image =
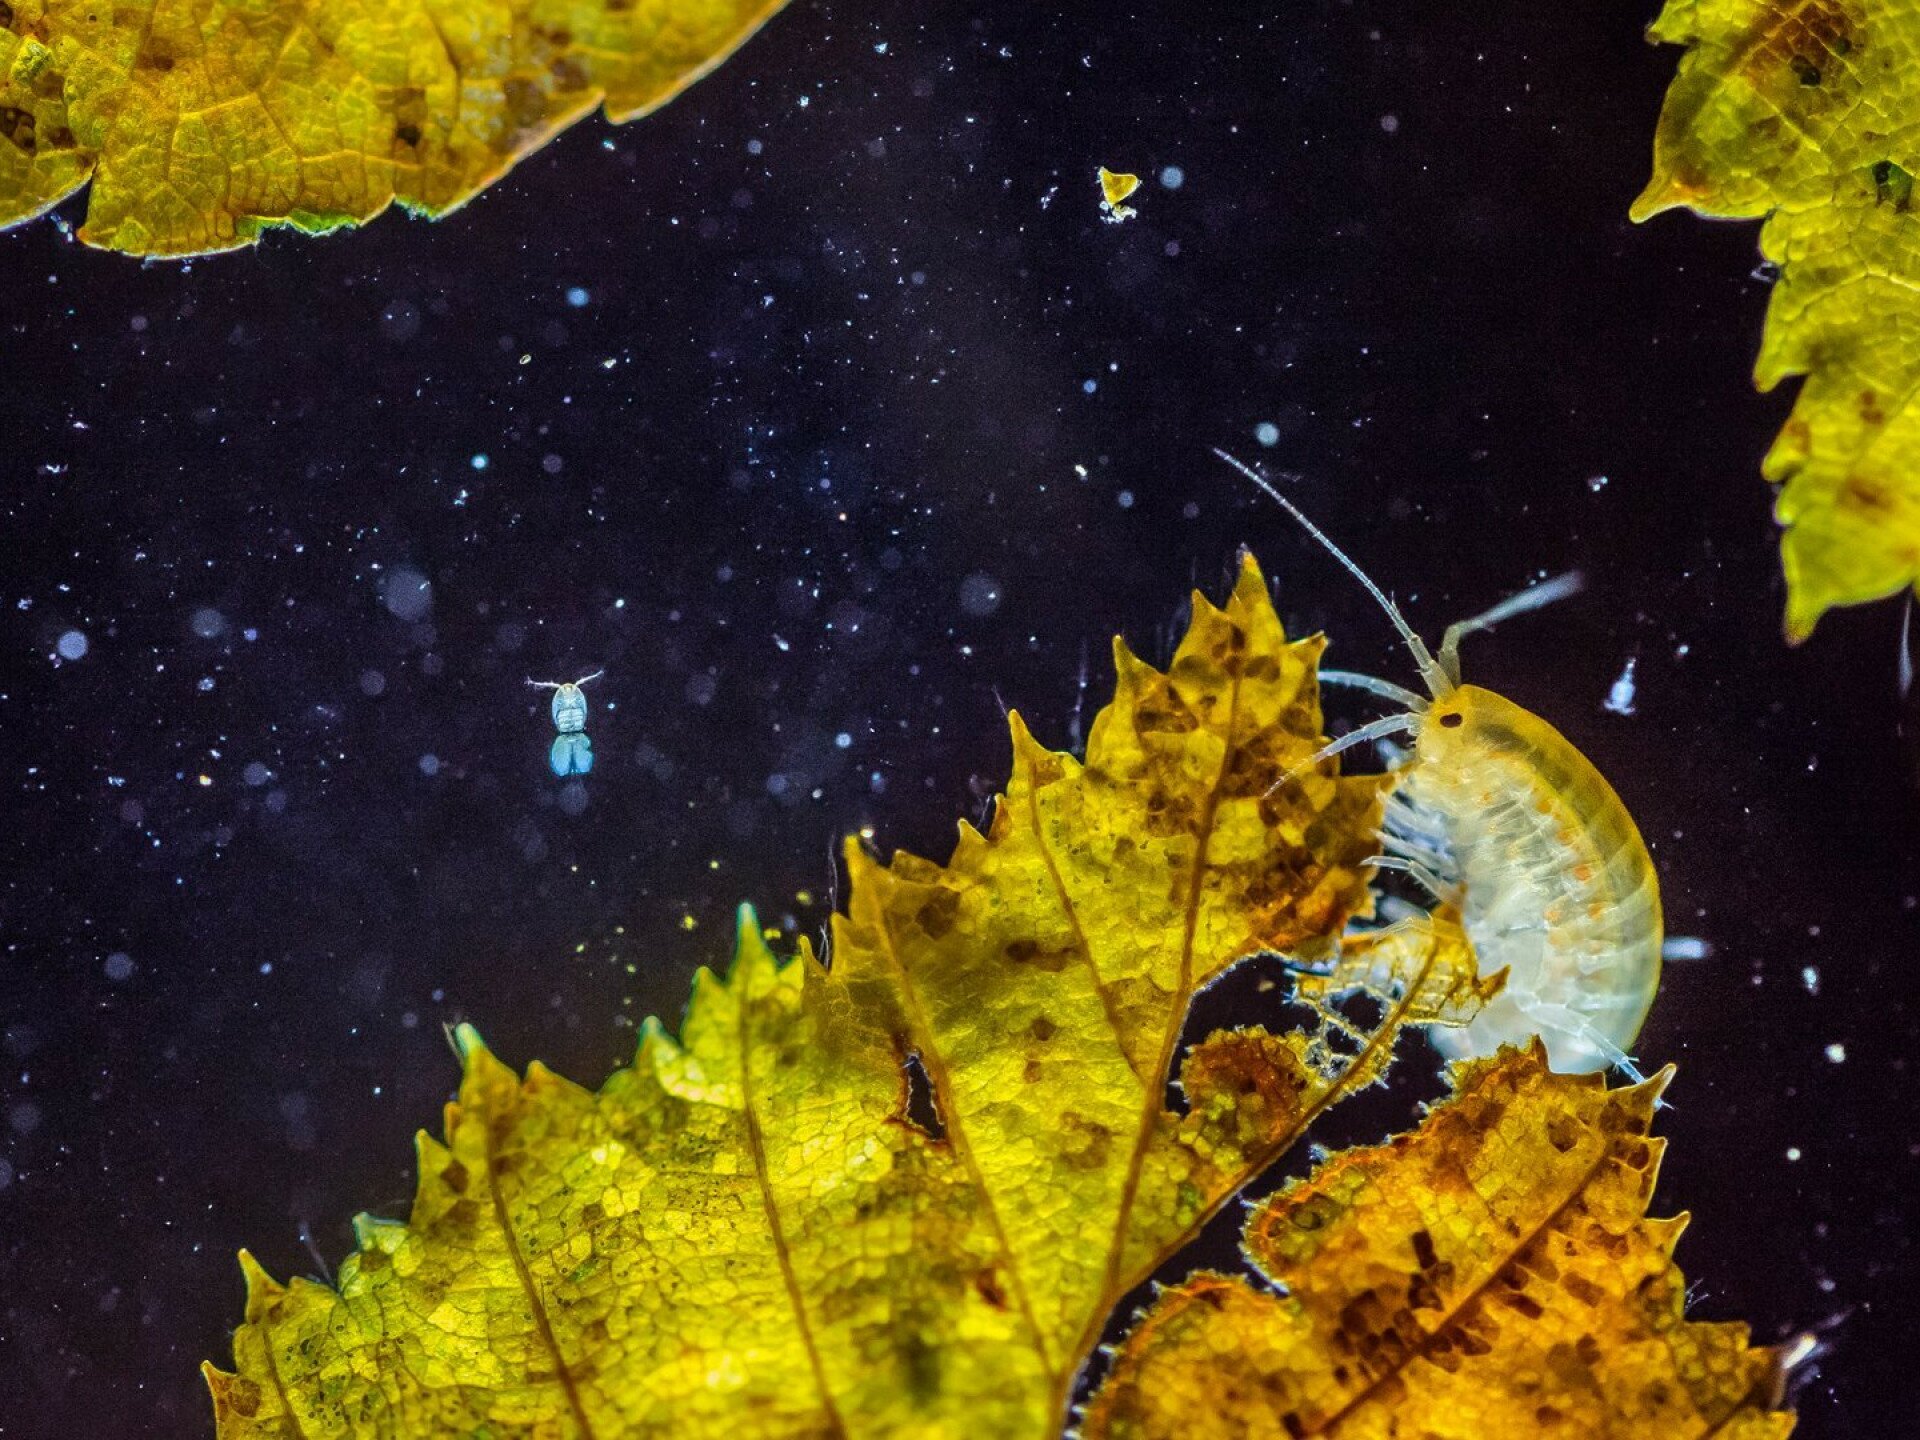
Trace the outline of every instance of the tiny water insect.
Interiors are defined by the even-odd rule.
[[[1663,954],[1663,921],[1657,877],[1646,844],[1617,793],[1574,745],[1543,719],[1492,691],[1461,683],[1458,651],[1462,637],[1572,594],[1582,584],[1577,573],[1543,582],[1447,629],[1437,653],[1430,651],[1385,593],[1265,477],[1228,454],[1214,451],[1291,514],[1382,605],[1413,657],[1428,696],[1372,676],[1322,669],[1320,680],[1362,689],[1405,707],[1325,746],[1276,784],[1289,783],[1331,755],[1405,732],[1414,740],[1387,801],[1381,854],[1368,863],[1406,873],[1439,900],[1458,908],[1482,976],[1508,970],[1505,984],[1465,1028],[1431,1031],[1436,1047],[1453,1058],[1480,1057],[1539,1035],[1554,1070],[1575,1074],[1617,1066],[1637,1078],[1629,1053],[1657,989]]]
[[[591,771],[593,760],[590,742],[584,731],[587,714],[587,702],[581,687],[603,676],[603,669],[570,682],[540,682],[528,679],[527,684],[535,688],[552,690],[551,715],[557,732],[548,757],[555,777],[586,774]]]

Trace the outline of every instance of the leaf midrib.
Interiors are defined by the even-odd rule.
[[[519,1245],[500,1184],[494,1146],[494,1128],[490,1117],[482,1116],[481,1122],[485,1128],[486,1179],[495,1217],[507,1253],[527,1301],[536,1331],[554,1363],[556,1379],[565,1396],[579,1430],[580,1440],[594,1440],[595,1432],[574,1379],[562,1353],[542,1299]]]
[[[1606,1165],[1615,1158],[1616,1141],[1610,1136],[1591,1165],[1583,1172],[1579,1180],[1509,1252],[1501,1263],[1490,1268],[1480,1282],[1465,1292],[1432,1329],[1424,1331],[1399,1362],[1380,1372],[1354,1393],[1342,1407],[1306,1433],[1330,1437],[1350,1417],[1375,1396],[1388,1379],[1399,1376],[1416,1360],[1424,1357],[1436,1340],[1453,1328],[1470,1308],[1477,1304],[1526,1252],[1550,1232],[1588,1191]]]
[[[1189,881],[1177,986],[1170,1003],[1157,1062],[1145,1078],[1141,1121],[1130,1158],[1106,1265],[1106,1293],[1116,1295],[1131,1219],[1146,1156],[1163,1107],[1163,1096],[1172,1057],[1184,1028],[1192,991],[1192,960],[1203,889],[1222,785],[1235,753],[1242,683],[1242,667],[1236,666],[1232,675],[1219,769],[1210,783],[1196,831],[1198,839]]]
[[[823,1360],[814,1336],[775,1197],[765,1151],[764,1138],[755,1109],[752,1080],[750,1023],[752,1012],[752,995],[743,975],[736,1000],[740,1016],[738,1040],[740,1054],[742,1105],[752,1159],[772,1243],[799,1334],[824,1409],[835,1435],[845,1436],[847,1432],[826,1377]]]

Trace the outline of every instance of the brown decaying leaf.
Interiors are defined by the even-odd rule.
[[[1782,1378],[1777,1353],[1749,1346],[1746,1326],[1685,1321],[1685,1281],[1670,1255],[1686,1221],[1645,1216],[1663,1145],[1647,1133],[1667,1072],[1639,1086],[1608,1090],[1599,1077],[1553,1075],[1538,1047],[1454,1067],[1454,1096],[1436,1106],[1418,1130],[1380,1147],[1342,1153],[1257,1208],[1246,1229],[1247,1257],[1279,1290],[1258,1290],[1235,1278],[1204,1272],[1162,1295],[1131,1332],[1085,1418],[1084,1440],[1204,1440],[1260,1436],[1391,1440],[1784,1440],[1794,1418],[1778,1408]]]

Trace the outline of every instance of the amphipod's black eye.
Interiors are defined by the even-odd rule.
[[[1449,728],[1455,728],[1463,724],[1463,716],[1455,711],[1442,714],[1439,718],[1439,724]]]

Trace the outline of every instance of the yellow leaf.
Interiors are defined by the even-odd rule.
[[[1398,1023],[1461,1026],[1471,1021],[1483,1006],[1505,987],[1506,969],[1481,977],[1477,958],[1457,908],[1443,903],[1429,914],[1408,918],[1386,927],[1355,932],[1343,938],[1335,958],[1323,967],[1296,975],[1294,996],[1317,1009],[1330,1024],[1340,1024],[1339,1001],[1346,995],[1361,991],[1394,1008]]]
[[[1599,1077],[1554,1075],[1537,1047],[1454,1067],[1455,1092],[1416,1131],[1379,1148],[1344,1153],[1260,1206],[1247,1225],[1247,1255],[1281,1290],[1256,1290],[1237,1279],[1205,1273],[1162,1295],[1128,1339],[1087,1413],[1086,1440],[1181,1440],[1257,1436],[1463,1440],[1782,1440],[1794,1422],[1778,1405],[1782,1367],[1775,1352],[1749,1347],[1745,1326],[1684,1321],[1685,1281],[1670,1257],[1685,1221],[1646,1218],[1663,1143],[1646,1134],[1667,1073],[1641,1085],[1608,1091]]]
[[[1329,1103],[1379,1075],[1398,1016],[1355,1052],[1319,1033],[1218,1032],[1190,1050],[1179,1074],[1183,1109],[1166,1107],[1169,1072],[1193,993],[1244,955],[1325,944],[1367,900],[1360,863],[1373,852],[1381,782],[1314,775],[1269,797],[1266,790],[1321,743],[1315,671],[1321,640],[1288,644],[1251,561],[1224,611],[1195,596],[1193,624],[1165,675],[1117,647],[1118,693],[1094,723],[1085,763],[1041,748],[1013,718],[1014,773],[985,836],[965,826],[947,867],[901,854],[884,867],[850,844],[851,898],[825,967],[808,952],[778,963],[744,911],[728,978],[699,977],[677,1042],[650,1020],[636,1061],[591,1094],[534,1065],[522,1082],[463,1030],[465,1073],[441,1143],[421,1137],[419,1192],[407,1224],[367,1220],[334,1288],[300,1280],[282,1288],[253,1266],[232,1375],[208,1369],[222,1437],[512,1435],[1051,1437],[1059,1434],[1074,1377],[1113,1306]],[[920,1056],[944,1134],[935,1137],[912,1122],[906,1054]]]
[[[1127,173],[1115,173],[1103,166],[1098,169],[1097,176],[1102,193],[1101,208],[1104,220],[1120,222],[1135,216],[1138,211],[1122,203],[1137,190],[1140,183],[1138,175]]]
[[[1920,15],[1906,7],[1868,6],[1856,0],[1669,0],[1650,38],[1688,46],[1659,120],[1652,180],[1632,209],[1636,220],[1682,205],[1714,217],[1765,218],[1760,248],[1781,270],[1769,304],[1755,382],[1765,390],[1796,374],[1807,377],[1787,425],[1763,462],[1764,475],[1778,486],[1789,639],[1803,639],[1827,608],[1890,596],[1920,580],[1920,348],[1912,340],[1920,309],[1920,221],[1911,205],[1920,130]]]
[[[0,228],[40,214],[92,180],[89,214],[79,235],[90,244],[145,255],[180,256],[245,246],[274,224],[318,231],[364,222],[394,203],[436,217],[461,205],[527,154],[604,102],[609,118],[622,122],[659,106],[730,54],[783,0],[217,0],[189,5],[147,0],[105,6],[95,0],[0,0]]]

